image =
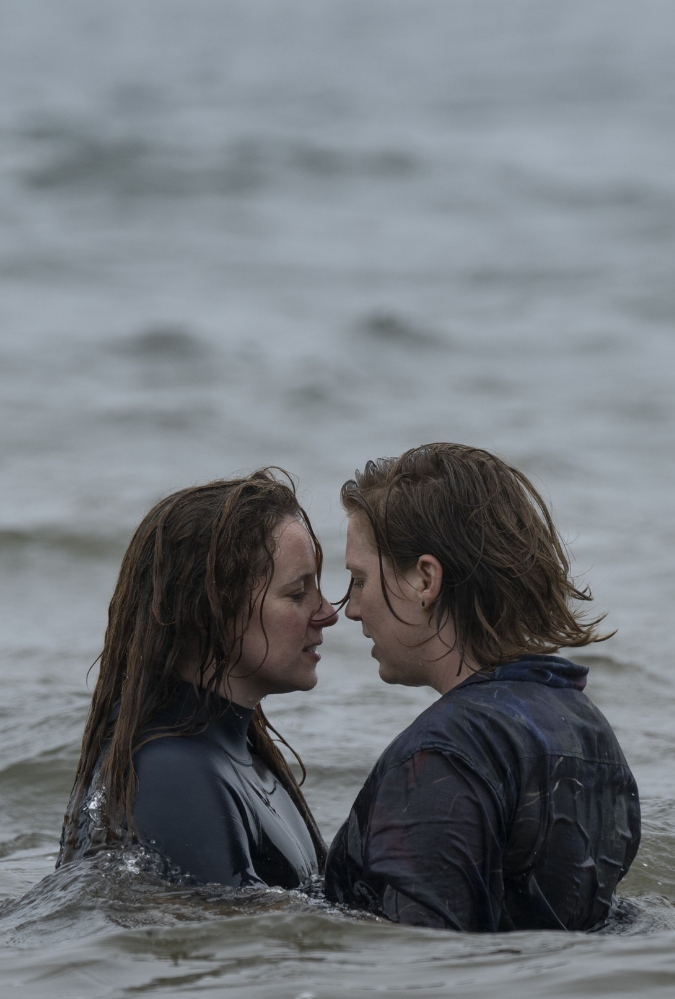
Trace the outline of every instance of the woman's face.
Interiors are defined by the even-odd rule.
[[[373,641],[371,655],[378,661],[380,677],[387,683],[415,686],[428,685],[444,693],[459,677],[457,655],[451,656],[447,653],[454,645],[454,630],[451,622],[446,623],[440,638],[428,609],[438,593],[442,571],[440,564],[433,556],[422,556],[417,566],[408,572],[395,573],[387,559],[382,559],[382,571],[392,613],[383,593],[379,559],[370,525],[366,517],[357,513],[350,517],[347,532],[346,565],[352,576],[350,595],[345,611],[346,617],[361,623],[364,635]]]
[[[251,707],[268,694],[312,689],[317,683],[316,667],[320,659],[318,647],[322,644],[322,628],[336,624],[337,616],[331,604],[319,594],[316,576],[316,558],[309,534],[304,526],[294,518],[288,517],[281,522],[273,535],[275,543],[273,576],[263,602],[264,583],[259,589],[252,617],[243,635],[241,657],[228,677],[229,690],[223,692],[237,703]]]
[[[380,562],[369,523],[362,515],[356,514],[349,518],[347,533],[346,566],[352,577],[350,597],[345,609],[346,617],[362,623],[363,634],[374,642],[370,654],[378,661],[380,677],[386,682],[408,685],[422,685],[427,682],[420,649],[417,645],[419,637],[414,623],[417,609],[416,591],[407,581],[405,575],[395,574],[387,560],[383,559],[382,566],[390,604],[399,617],[409,624],[399,621],[387,605],[382,589]]]

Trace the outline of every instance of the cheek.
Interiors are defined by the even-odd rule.
[[[385,615],[389,613],[380,588],[371,588],[363,591],[361,602],[361,609],[373,623],[384,623]]]
[[[290,606],[279,610],[272,615],[267,626],[269,640],[280,646],[296,643],[305,635],[307,628],[307,616],[302,608],[294,606]]]

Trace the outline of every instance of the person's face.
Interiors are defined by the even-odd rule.
[[[267,694],[313,689],[317,682],[316,666],[320,659],[318,647],[322,644],[322,628],[336,624],[337,616],[331,604],[320,595],[317,585],[315,556],[310,537],[305,527],[292,517],[281,522],[274,534],[275,546],[273,575],[262,605],[262,622],[260,610],[264,586],[259,590],[251,620],[244,633],[240,660],[231,672],[231,695],[235,701],[254,703]]]
[[[374,641],[371,654],[379,663],[379,675],[387,683],[417,686],[429,683],[428,664],[425,659],[425,646],[418,644],[427,637],[429,629],[426,618],[421,612],[418,591],[405,574],[395,574],[392,566],[384,558],[382,565],[390,603],[401,621],[389,610],[382,590],[379,560],[371,528],[365,515],[355,514],[349,518],[347,533],[346,566],[352,576],[350,597],[345,609],[346,616],[352,620],[361,622],[364,635]]]

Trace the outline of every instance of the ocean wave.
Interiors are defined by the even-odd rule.
[[[355,331],[359,338],[383,346],[398,347],[415,349],[424,348],[441,348],[449,346],[449,341],[438,334],[394,312],[388,311],[377,311],[367,314],[357,323]]]
[[[0,939],[8,946],[37,946],[47,938],[62,938],[66,940],[95,933],[107,926],[131,929],[144,926],[176,926],[188,922],[276,913],[321,913],[369,921],[374,918],[357,913],[346,913],[343,907],[331,905],[323,896],[320,877],[297,891],[265,887],[231,888],[218,884],[200,885],[172,870],[160,855],[141,846],[131,846],[103,851],[90,858],[65,865],[43,879],[22,896],[0,904]]]
[[[110,342],[109,349],[132,358],[153,363],[157,361],[168,361],[180,364],[203,359],[211,353],[206,343],[183,326],[170,324],[152,325],[126,337]]]
[[[406,181],[421,169],[421,164],[409,150],[392,148],[350,148],[287,138],[241,136],[224,143],[220,148],[188,149],[130,134],[126,136],[108,136],[91,127],[74,128],[56,123],[50,128],[25,133],[33,142],[38,163],[24,168],[21,173],[24,184],[34,190],[104,191],[124,196],[252,195],[269,186],[296,178],[329,183],[337,179],[383,181]]]
[[[0,529],[0,553],[20,553],[32,549],[45,549],[65,554],[77,558],[117,558],[122,554],[128,542],[128,536],[103,534],[85,531],[70,530],[56,525],[47,525],[31,528],[6,527]]]

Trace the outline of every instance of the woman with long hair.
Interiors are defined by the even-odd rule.
[[[286,472],[285,481],[271,469],[262,469],[248,476],[185,489],[160,501],[139,525],[126,552],[111,603],[99,673],[84,734],[80,758],[64,824],[57,867],[116,844],[138,842],[162,854],[169,869],[199,881],[235,886],[270,884],[292,889],[323,868],[325,845],[300,788],[269,732],[277,734],[265,717],[259,702],[268,694],[313,688],[323,627],[335,624],[337,614],[320,592],[321,548]]]

